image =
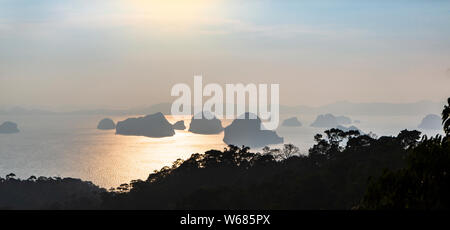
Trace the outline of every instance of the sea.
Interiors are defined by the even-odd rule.
[[[10,116],[0,115],[0,123],[11,121],[19,125],[20,132],[16,134],[0,134],[0,177],[5,177],[8,173],[13,173],[19,178],[26,179],[31,176],[64,177],[79,178],[86,181],[90,181],[99,186],[108,189],[138,179],[145,180],[149,174],[166,166],[170,167],[175,160],[188,158],[194,153],[202,153],[212,149],[223,150],[226,146],[222,139],[224,134],[210,135],[193,134],[185,130],[176,130],[176,134],[171,137],[157,138],[115,135],[115,130],[100,130],[96,128],[99,121],[106,117],[97,115],[30,115]],[[416,129],[424,116],[352,116],[351,119],[360,121],[355,126],[365,133],[371,132],[379,136],[394,136],[404,129]],[[323,132],[326,128],[315,128],[310,126],[317,115],[297,116],[303,126],[298,127],[279,127],[276,131],[278,135],[284,137],[285,143],[290,143],[299,147],[301,154],[307,154],[308,150],[314,143],[314,135]],[[181,120],[185,120],[185,125],[189,127],[190,117],[165,115],[171,124]],[[138,114],[123,116],[110,116],[115,122],[143,115]],[[429,136],[444,133],[439,130],[419,130]],[[221,120],[224,127],[230,124],[231,120]],[[283,115],[281,119],[293,116]],[[269,146],[276,149],[283,146]],[[252,151],[261,151],[260,148]]]

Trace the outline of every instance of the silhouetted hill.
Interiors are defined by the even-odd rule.
[[[15,179],[14,174],[10,174],[5,178],[0,178],[0,209],[94,209],[98,209],[101,205],[101,193],[106,192],[106,190],[100,188],[90,182],[86,182],[79,179],[67,178],[61,178],[41,177],[37,178],[33,176],[26,180]]]
[[[117,123],[116,130],[116,134],[127,135],[131,135],[153,137],[160,137],[173,136],[175,133],[171,123],[169,123],[162,113],[155,113],[155,114],[144,116],[146,117],[130,118],[126,119],[125,121],[121,121]]]

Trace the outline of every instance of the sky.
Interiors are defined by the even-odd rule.
[[[18,106],[60,108],[131,108],[176,100],[170,94],[171,87],[179,82],[193,86],[193,75],[202,75],[205,84],[250,83],[280,84],[280,103],[287,105],[321,105],[338,101],[365,102],[412,102],[425,100],[444,101],[450,94],[450,1],[362,1],[348,1],[230,0],[0,0],[0,106]]]

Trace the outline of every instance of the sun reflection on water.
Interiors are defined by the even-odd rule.
[[[188,132],[190,117],[180,117],[166,116],[170,123],[174,123],[179,120],[184,120],[187,130],[175,130],[176,134],[171,137],[157,138],[153,138],[138,136],[129,136],[115,135],[114,131],[101,132],[96,130],[99,133],[93,136],[98,144],[89,145],[87,151],[91,152],[91,156],[88,160],[84,159],[84,164],[79,165],[85,173],[84,178],[102,186],[107,188],[136,179],[146,179],[151,172],[160,169],[165,166],[171,166],[174,161],[180,158],[187,159],[192,153],[203,153],[208,150],[213,149],[221,150],[227,146],[222,140],[224,133],[212,135],[201,135]],[[229,121],[221,121],[224,126],[228,125]]]

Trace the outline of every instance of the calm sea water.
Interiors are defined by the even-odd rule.
[[[21,178],[27,178],[32,175],[47,176],[72,177],[90,181],[105,188],[115,187],[123,183],[136,179],[146,179],[150,172],[171,165],[177,158],[186,159],[193,153],[202,153],[211,149],[217,149],[221,150],[226,146],[223,142],[223,133],[216,135],[203,135],[193,134],[186,131],[176,131],[175,137],[155,138],[116,135],[114,130],[106,131],[96,130],[97,123],[105,116],[88,116],[48,115],[46,116],[0,116],[0,122],[11,121],[18,123],[21,133],[9,135],[0,134],[0,174],[3,178],[7,174],[12,172]],[[396,135],[402,128],[415,129],[423,117],[409,116],[403,117],[351,117],[362,122],[355,125],[365,132],[371,131],[379,135]],[[304,154],[314,144],[313,136],[325,130],[308,126],[315,118],[315,116],[299,117],[304,126],[294,128],[282,127],[277,130],[278,134],[285,138],[285,143],[292,143],[300,147]],[[190,117],[178,117],[166,116],[171,123],[180,120],[184,120],[187,127],[190,121]],[[125,117],[110,117],[116,122],[132,116]],[[427,135],[434,135],[442,132],[436,131],[427,131]],[[228,125],[231,121],[222,121],[224,126]]]

